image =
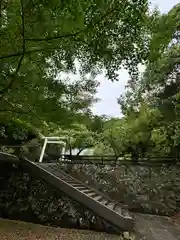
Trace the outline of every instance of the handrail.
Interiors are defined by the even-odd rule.
[[[4,162],[16,163],[19,162],[19,159],[14,155],[2,152],[0,152],[0,161],[1,163]]]
[[[180,160],[175,159],[171,158],[161,158],[162,160],[155,158],[142,159],[135,161],[134,161],[131,159],[127,159],[127,158],[122,160],[116,159],[115,156],[96,156],[86,155],[88,156],[82,155],[81,156],[75,155],[64,155],[64,158],[63,163],[74,164],[88,164],[88,165],[92,164],[109,165],[115,165],[138,166],[156,167],[164,165],[180,165]],[[70,160],[72,161],[67,161]]]
[[[62,163],[67,164],[83,164],[90,165],[95,164],[100,165],[119,166],[123,166],[121,165],[128,166],[132,166],[151,167],[160,167],[164,165],[167,166],[180,166],[180,160],[176,160],[169,158],[167,158],[163,160],[154,160],[156,158],[152,158],[153,160],[150,160],[150,158],[147,160],[135,161],[129,160],[131,159],[111,161],[111,159],[106,159],[104,160],[102,156],[95,156],[87,155],[89,156],[80,155],[82,156],[72,155],[67,155],[63,154],[65,155],[57,155],[57,157],[63,157],[63,159]],[[18,161],[18,157],[14,155],[3,152],[0,152],[0,159],[1,161],[5,160],[10,161]],[[79,160],[74,160],[73,157],[74,156]],[[115,156],[111,156],[109,157],[113,157]]]

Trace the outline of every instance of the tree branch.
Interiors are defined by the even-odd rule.
[[[29,112],[24,112],[19,110],[11,109],[0,109],[0,112],[10,112],[20,114],[29,114]]]
[[[23,59],[25,55],[25,33],[24,18],[24,9],[23,0],[21,0],[21,14],[22,30],[22,56],[21,56],[17,67],[15,71],[11,76],[11,80],[9,84],[3,89],[0,92],[1,96],[2,95],[0,99],[2,99],[5,93],[6,92],[11,88],[15,80],[15,76],[18,72],[21,66]]]
[[[69,34],[60,35],[52,37],[40,38],[27,38],[24,40],[29,41],[36,41],[34,42],[43,41],[48,41],[58,39],[72,37],[74,37],[81,33],[85,31],[86,30],[82,30],[75,33],[71,33]]]
[[[32,108],[27,111],[23,111],[21,108],[17,109],[17,106],[7,100],[8,99],[3,98],[3,100],[12,108],[10,109],[0,109],[0,112],[13,112],[19,114],[31,115],[38,119],[39,121],[43,121],[38,115],[33,112],[34,106],[33,104]]]
[[[92,22],[86,26],[86,28],[74,33],[70,33],[61,35],[54,36],[43,38],[27,38],[24,40],[29,41],[36,41],[34,42],[43,41],[49,41],[57,39],[67,38],[70,37],[74,37],[80,34],[81,33],[85,32],[91,29],[92,28],[93,28],[97,25],[105,18],[112,13],[117,10],[115,5],[115,7],[111,9],[108,11],[103,15],[96,21],[94,23]]]
[[[0,112],[9,112],[17,114],[25,115],[29,115],[34,117],[38,119],[40,121],[41,121],[43,120],[36,115],[38,114],[33,113],[31,110],[26,112],[21,110],[9,109],[0,109]]]
[[[76,155],[80,155],[80,153],[86,148],[83,148],[79,149],[79,150]]]
[[[33,53],[46,51],[50,50],[48,51],[53,50],[58,50],[61,48],[54,46],[56,47],[52,47],[52,46],[50,47],[38,48],[30,50],[26,50],[24,53],[21,51],[20,51],[16,53],[8,54],[9,55],[0,56],[0,60],[9,58],[13,57],[17,57],[23,55],[23,54],[25,55]],[[88,43],[83,42],[86,44]]]
[[[22,31],[22,55],[19,61],[19,63],[16,69],[15,74],[17,74],[21,66],[23,59],[25,55],[25,49],[26,51],[25,46],[25,27],[24,12],[24,7],[23,0],[21,0],[21,15]]]
[[[19,51],[19,52],[6,55],[0,57],[0,60],[9,58],[13,57],[17,57],[22,55],[25,54],[24,55],[36,52],[40,52],[44,50],[48,50],[48,48],[38,48],[40,49],[35,49],[29,50],[24,53],[22,51]],[[49,48],[49,49],[53,49],[51,48],[53,47]]]
[[[16,57],[24,55],[33,53],[46,51],[51,50],[57,50],[60,48],[58,47],[45,47],[43,48],[39,48],[33,49],[26,51],[20,51],[15,53],[7,54],[9,55],[0,56],[0,60],[9,58],[14,57]],[[71,33],[69,34],[63,35],[52,37],[35,39],[30,39],[26,38],[23,40],[32,41],[49,41],[55,39],[66,37],[71,37],[76,36],[82,32],[89,30],[90,27],[93,27],[93,24],[89,24],[87,28],[86,26],[86,29],[84,29],[75,33]],[[103,20],[103,19],[116,10],[119,10],[114,7],[101,17],[95,24],[96,25]],[[85,42],[86,41],[78,40],[73,39],[74,41],[78,41],[82,42],[87,45],[90,45]]]

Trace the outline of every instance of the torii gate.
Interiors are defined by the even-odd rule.
[[[63,145],[62,151],[61,154],[63,159],[63,156],[65,153],[67,141],[67,138],[63,137],[55,137],[57,136],[51,137],[46,137],[42,135],[41,134],[41,138],[44,139],[44,143],[42,148],[39,160],[39,162],[42,162],[43,160],[44,155],[46,148],[46,147],[48,143],[59,144]]]

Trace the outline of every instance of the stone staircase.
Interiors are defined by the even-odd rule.
[[[134,221],[132,216],[131,216],[126,208],[117,202],[111,199],[95,189],[92,188],[62,171],[58,165],[54,163],[36,163],[32,162],[27,159],[22,159],[21,164],[31,170],[33,174],[37,175],[54,186],[62,191],[68,196],[84,206],[93,212],[98,216],[104,220],[113,227],[120,232],[125,231],[134,231]]]

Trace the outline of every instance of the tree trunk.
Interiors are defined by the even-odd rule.
[[[85,148],[81,148],[81,150],[80,148],[77,154],[77,155],[81,155],[80,154],[84,149]]]

